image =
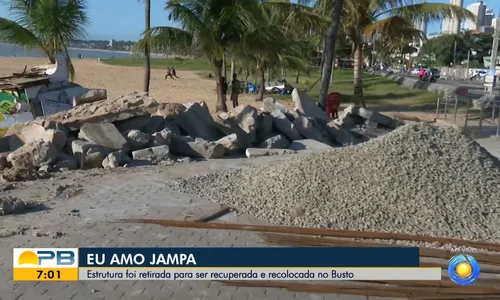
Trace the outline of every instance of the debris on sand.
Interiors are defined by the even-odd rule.
[[[325,151],[334,147],[351,146],[385,134],[402,125],[398,120],[357,106],[349,106],[337,120],[329,120],[325,113],[304,93],[296,91],[293,97],[297,109],[289,110],[272,98],[266,99],[263,108],[259,110],[249,105],[238,106],[228,113],[211,114],[205,102],[184,104],[160,103],[143,93],[132,93],[111,101],[103,100],[80,104],[71,109],[25,123],[17,123],[10,127],[4,137],[0,137],[0,170],[5,181],[25,181],[51,177],[51,173],[79,169],[102,168],[110,169],[122,167],[153,165],[168,166],[192,159],[215,159],[255,152],[260,156],[293,154],[298,150],[305,152]]]
[[[423,124],[412,124],[401,127],[386,135],[352,147],[338,148],[328,152],[293,158],[289,162],[257,168],[223,172],[194,177],[177,182],[167,183],[181,192],[192,193],[238,209],[274,224],[307,227],[314,227],[424,234],[494,242],[500,242],[500,162],[475,142],[455,129]]]

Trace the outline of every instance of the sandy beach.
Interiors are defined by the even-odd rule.
[[[76,78],[75,82],[87,88],[103,88],[107,89],[109,99],[114,99],[126,94],[136,91],[143,91],[144,70],[139,67],[127,67],[107,65],[94,59],[78,59],[73,61],[76,71]],[[176,80],[169,79],[165,80],[165,70],[156,69],[152,69],[150,91],[152,97],[161,102],[174,103],[186,103],[196,101],[205,101],[212,111],[215,109],[217,98],[215,86],[215,81],[210,79],[201,77],[197,72],[189,71],[177,70],[177,75],[181,78]],[[29,68],[38,65],[48,64],[47,60],[40,58],[8,57],[0,57],[0,64],[2,67],[0,71],[0,76],[8,76],[15,72],[21,72],[26,64]],[[255,102],[256,95],[240,95],[240,104],[251,104],[259,107],[261,103]],[[228,109],[232,103],[228,101]]]

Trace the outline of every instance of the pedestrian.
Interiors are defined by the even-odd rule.
[[[419,72],[419,76],[420,80],[423,80],[424,74],[425,74],[425,70],[422,68],[420,68]]]
[[[237,78],[237,73],[233,74],[233,79],[231,83],[232,90],[231,93],[231,100],[233,104],[233,108],[237,107],[239,104],[238,105],[238,100],[240,89],[240,82]]]
[[[167,67],[167,73],[165,77],[165,81],[167,78],[168,77],[169,77],[173,79],[176,79],[172,76],[172,72],[171,69]]]
[[[172,75],[176,77],[176,78],[180,78],[176,75],[176,72],[173,66],[172,65],[171,71],[172,69]]]

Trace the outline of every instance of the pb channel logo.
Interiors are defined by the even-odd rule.
[[[13,251],[13,281],[78,281],[78,248],[15,248]]]

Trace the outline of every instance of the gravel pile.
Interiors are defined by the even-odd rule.
[[[454,129],[421,124],[413,124],[401,127],[384,136],[356,146],[336,149],[335,151],[296,158],[284,164],[234,171],[229,171],[194,177],[169,184],[173,188],[185,193],[193,193],[214,201],[230,205],[274,224],[298,226],[411,233],[479,240],[500,241],[500,162],[475,142]]]

